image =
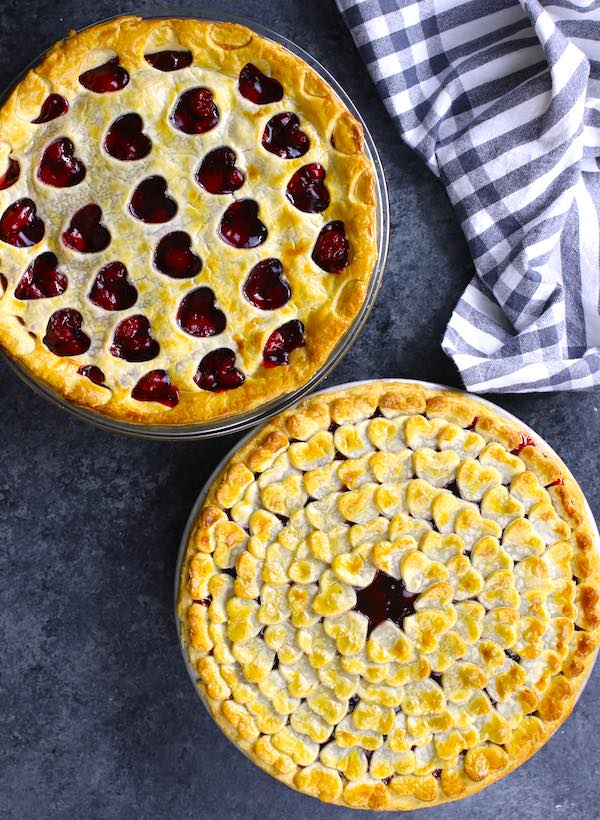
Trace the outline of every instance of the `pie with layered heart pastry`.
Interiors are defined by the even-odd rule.
[[[122,420],[160,424],[192,423],[238,414],[301,387],[326,362],[363,307],[377,255],[375,169],[364,148],[361,126],[319,74],[292,52],[240,25],[192,20],[121,17],[72,35],[52,48],[39,65],[25,76],[0,110],[0,346],[35,377],[72,402]]]
[[[265,426],[233,455],[208,490],[183,558],[178,603],[182,644],[202,697],[218,725],[254,762],[287,785],[328,802],[370,810],[410,810],[468,796],[512,771],[541,747],[571,711],[595,657],[600,629],[600,570],[596,529],[579,488],[562,462],[512,420],[466,395],[396,382],[373,382],[315,396]]]

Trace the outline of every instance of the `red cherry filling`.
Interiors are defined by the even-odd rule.
[[[82,329],[83,319],[79,311],[71,308],[65,308],[55,312],[50,316],[43,341],[49,350],[57,356],[74,356],[82,354],[88,350],[91,343],[90,339]]]
[[[311,213],[318,213],[324,211],[330,204],[330,195],[324,183],[326,172],[322,165],[318,163],[310,163],[297,170],[291,178],[287,186],[286,195],[290,202],[302,212]]]
[[[78,374],[86,377],[95,384],[99,386],[104,386],[105,382],[105,376],[102,370],[98,367],[94,365],[84,365],[77,370]]]
[[[196,174],[196,180],[204,189],[213,194],[229,194],[239,189],[245,181],[245,174],[236,167],[236,154],[232,149],[223,146],[210,151],[203,160],[199,169]]]
[[[15,297],[20,300],[29,300],[54,297],[60,295],[67,289],[68,281],[66,275],[57,269],[58,261],[54,253],[48,251],[39,255],[30,263],[18,284],[15,290]]]
[[[110,231],[101,223],[102,217],[102,210],[97,204],[90,203],[77,211],[73,216],[68,227],[62,234],[62,241],[68,247],[81,253],[97,253],[107,248],[111,240]]]
[[[170,408],[175,407],[179,401],[179,391],[176,385],[172,384],[168,373],[163,370],[153,370],[141,377],[135,386],[132,391],[132,398],[138,401],[148,401],[160,403]]]
[[[187,50],[165,50],[145,55],[145,60],[154,68],[164,72],[169,72],[188,67],[192,62],[192,53]]]
[[[381,623],[388,619],[402,627],[405,618],[414,613],[414,603],[419,594],[408,592],[405,588],[402,580],[397,580],[383,572],[377,571],[373,582],[365,588],[356,590],[357,599],[356,610],[367,616],[369,621],[368,628],[368,634]]]
[[[146,317],[138,314],[125,318],[117,325],[113,337],[113,341],[110,347],[110,353],[117,358],[121,358],[129,362],[141,362],[148,361],[156,357],[161,349],[159,344],[150,334],[150,323]]]
[[[144,222],[154,224],[168,222],[174,217],[178,209],[176,201],[166,193],[167,183],[162,176],[152,176],[145,179],[138,185],[133,194],[129,206],[129,211],[136,218]]]
[[[85,178],[86,172],[85,165],[74,154],[74,147],[72,141],[64,136],[49,144],[43,154],[38,170],[38,176],[41,181],[50,186],[60,188],[72,187],[78,184]]]
[[[117,118],[111,125],[105,137],[103,145],[105,151],[114,158],[121,161],[133,161],[145,158],[151,152],[152,142],[143,132],[143,119],[136,113],[128,113]]]
[[[161,238],[157,245],[154,256],[154,264],[160,272],[172,278],[179,279],[191,278],[197,275],[202,268],[202,259],[191,250],[191,237],[185,231],[174,231]]]
[[[310,145],[308,135],[300,129],[298,116],[291,112],[282,112],[272,117],[266,125],[262,137],[262,145],[268,151],[284,159],[298,158],[306,154]]]
[[[8,166],[4,174],[0,175],[0,190],[4,190],[7,189],[17,182],[20,175],[20,164],[15,158],[9,158],[8,162]]]
[[[41,107],[40,113],[36,119],[32,120],[32,124],[43,124],[55,119],[67,113],[69,109],[69,104],[67,100],[59,94],[54,93],[47,96]]]
[[[519,443],[517,447],[511,452],[514,454],[519,454],[524,447],[529,446],[536,446],[536,442],[528,435],[524,433],[519,433]]]
[[[284,365],[288,365],[290,353],[295,349],[305,345],[304,335],[304,325],[298,320],[291,320],[286,323],[271,333],[263,349],[263,363],[265,367],[274,367]]]
[[[219,228],[219,234],[224,241],[236,248],[253,248],[261,244],[266,240],[268,233],[267,228],[258,217],[258,205],[254,200],[244,199],[233,203],[228,207],[222,217]]]
[[[342,221],[336,220],[325,225],[320,232],[312,252],[312,260],[323,270],[330,273],[337,273],[348,265],[349,243],[346,237],[344,224]]]
[[[291,290],[283,274],[283,268],[281,262],[274,258],[268,258],[255,265],[248,276],[243,286],[243,293],[250,303],[263,310],[272,310],[282,307],[289,299],[291,295]]]
[[[235,367],[236,354],[228,348],[219,348],[205,355],[201,361],[193,380],[199,388],[213,392],[219,392],[237,388],[245,382],[245,375]]]
[[[44,222],[37,216],[37,209],[35,204],[30,198],[21,198],[8,206],[0,218],[0,240],[17,247],[29,247],[40,242],[45,232]]]
[[[104,64],[84,72],[79,77],[79,82],[87,89],[96,93],[107,93],[119,91],[127,85],[129,81],[129,74],[119,63],[118,57],[114,57]]]
[[[177,321],[180,327],[188,334],[195,337],[208,337],[222,333],[226,325],[226,318],[224,313],[219,309],[215,307],[215,295],[210,287],[199,287],[186,295],[182,300],[177,312]]]
[[[212,91],[203,87],[196,87],[187,90],[179,98],[170,116],[170,121],[174,128],[184,133],[194,135],[206,133],[217,125],[219,118],[219,111],[213,99]]]
[[[242,69],[239,76],[238,88],[242,96],[256,104],[263,105],[281,100],[283,96],[283,88],[280,82],[273,78],[266,75],[262,72],[252,63],[248,63]]]
[[[104,266],[97,274],[89,294],[89,297],[93,304],[108,311],[116,311],[128,309],[134,305],[138,296],[136,288],[127,281],[128,270],[120,261],[114,261]]]

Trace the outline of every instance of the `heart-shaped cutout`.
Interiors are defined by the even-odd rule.
[[[289,364],[289,358],[292,351],[305,345],[304,334],[304,325],[298,320],[290,320],[271,333],[263,349],[263,365],[268,368]]]
[[[129,211],[134,217],[146,223],[156,224],[168,222],[174,217],[178,209],[177,203],[167,192],[167,181],[161,176],[152,176],[145,179],[137,186],[130,200]]]
[[[195,135],[206,133],[215,127],[219,120],[219,111],[214,101],[212,92],[206,87],[196,87],[187,90],[179,98],[170,116],[170,122],[174,128],[186,134]]]
[[[43,153],[38,170],[38,177],[41,181],[50,186],[60,188],[72,187],[78,184],[85,178],[86,172],[85,164],[75,156],[73,142],[65,137],[61,137],[49,144]]]
[[[283,266],[277,258],[269,258],[261,261],[253,267],[243,286],[243,293],[250,303],[262,310],[273,310],[282,307],[289,299],[291,295],[291,289],[283,274]]]
[[[157,245],[153,259],[155,267],[162,273],[174,279],[184,279],[196,276],[202,268],[202,259],[191,250],[191,237],[185,231],[174,231],[161,238]]]
[[[32,120],[32,124],[42,124],[53,120],[67,113],[69,109],[69,103],[64,97],[59,94],[54,93],[47,96],[41,107],[40,113],[36,119]]]
[[[138,294],[136,288],[127,280],[128,272],[126,267],[119,261],[114,261],[104,266],[97,274],[89,294],[89,298],[93,304],[108,311],[116,311],[128,309],[136,303]]]
[[[54,253],[48,251],[39,255],[30,263],[15,289],[15,297],[20,300],[29,300],[54,297],[62,294],[67,289],[68,281],[66,275],[57,269],[58,261]]]
[[[245,175],[236,165],[236,153],[230,148],[223,146],[211,151],[205,156],[196,174],[196,180],[207,192],[214,194],[229,194],[238,190],[244,184]]]
[[[77,211],[73,216],[68,227],[62,234],[62,242],[71,249],[83,253],[96,253],[106,249],[110,243],[111,239],[110,231],[102,224],[102,210],[97,204],[90,203]]]
[[[335,220],[325,225],[320,232],[312,252],[312,260],[323,270],[329,273],[337,273],[347,266],[349,262],[349,243],[345,233],[345,227],[343,221]]]
[[[123,67],[119,65],[119,57],[114,57],[104,64],[86,71],[79,76],[79,81],[82,86],[91,91],[97,93],[110,93],[118,91],[125,87],[129,81],[129,74]]]
[[[285,159],[297,158],[305,155],[309,149],[310,143],[308,135],[300,129],[298,116],[292,112],[281,112],[270,119],[266,125],[261,140],[263,147],[271,153]]]
[[[326,172],[322,165],[318,163],[310,163],[303,166],[294,173],[289,182],[286,191],[286,195],[290,202],[299,210],[306,213],[319,213],[325,210],[329,206],[330,200],[329,192],[324,183]]]
[[[136,113],[129,113],[118,117],[113,121],[106,134],[103,145],[104,150],[115,159],[122,161],[133,161],[145,158],[151,151],[152,143],[149,137],[143,133],[143,119]]]
[[[179,401],[179,391],[176,385],[172,384],[169,375],[166,371],[157,369],[150,372],[141,377],[133,389],[131,394],[133,399],[144,402],[156,402],[170,408],[175,407]]]
[[[236,248],[247,249],[256,247],[266,240],[268,233],[266,226],[258,217],[259,206],[254,200],[244,199],[233,203],[229,206],[223,215],[219,227],[219,235],[226,243]]]
[[[245,375],[235,367],[236,355],[230,348],[219,348],[208,353],[201,361],[193,380],[199,388],[213,392],[220,392],[237,388],[245,382]]]
[[[83,318],[79,311],[71,308],[65,308],[55,312],[50,316],[43,341],[47,348],[57,356],[74,356],[82,354],[90,348],[91,340],[82,329]]]
[[[4,174],[0,175],[0,190],[6,190],[16,183],[20,175],[20,164],[15,158],[9,158],[7,168]]]
[[[138,314],[123,319],[115,329],[112,343],[110,347],[110,352],[114,357],[121,358],[129,362],[145,362],[154,358],[159,354],[160,344],[151,336],[150,323],[145,316]]]
[[[14,202],[6,208],[0,220],[0,240],[17,247],[29,247],[38,243],[42,240],[45,232],[44,222],[37,215],[37,209],[35,204],[30,198],[22,198]]]
[[[181,69],[190,66],[193,58],[191,51],[187,50],[164,50],[162,51],[145,55],[145,60],[154,68],[164,72],[169,72]]]
[[[80,367],[77,372],[78,374],[86,377],[93,383],[99,386],[105,386],[105,376],[102,370],[97,365],[86,365]]]
[[[195,337],[207,337],[217,335],[224,331],[226,324],[225,314],[219,309],[215,307],[215,295],[210,287],[200,287],[187,294],[182,300],[177,312],[177,324],[188,334]]]
[[[278,101],[282,99],[283,95],[283,88],[280,82],[273,78],[269,77],[262,72],[252,63],[248,63],[242,69],[239,74],[238,87],[241,95],[255,104],[262,105]]]

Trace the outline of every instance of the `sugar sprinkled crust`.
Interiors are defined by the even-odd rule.
[[[0,111],[0,178],[14,159],[20,164],[19,180],[0,192],[0,216],[17,199],[32,198],[45,225],[45,237],[32,247],[16,247],[0,241],[0,345],[31,372],[73,402],[117,418],[156,424],[189,423],[243,412],[302,385],[324,363],[363,305],[376,256],[374,167],[364,152],[362,129],[327,83],[299,57],[242,26],[186,19],[156,20],[122,17],[72,35],[51,49],[42,62],[27,74]],[[259,248],[239,250],[226,245],[217,235],[218,222],[232,199],[230,194],[212,195],[202,191],[193,177],[205,153],[223,144],[233,148],[246,179],[236,198],[255,198],[270,235]],[[228,321],[224,333],[208,338],[195,338],[180,330],[174,318],[182,297],[198,286],[210,286]],[[260,259],[280,258],[293,295],[280,310],[257,310],[244,299],[241,289],[248,272]],[[174,130],[167,119],[181,93],[192,86],[209,86],[220,113],[219,125],[207,133],[191,136]],[[152,258],[159,237],[174,230],[188,231],[204,266],[193,279],[170,279],[153,269]],[[139,223],[126,210],[137,183],[152,175],[163,175],[179,207],[176,217],[162,226]],[[117,259],[125,264],[139,297],[129,310],[107,313],[89,303],[88,292],[100,267]],[[98,202],[112,238],[108,249],[85,255],[66,248],[60,238],[74,212],[88,202]],[[140,114],[153,147],[147,159],[121,163],[102,150],[104,136],[115,118],[130,111]],[[125,316],[145,314],[161,347],[158,357],[142,363],[115,358],[109,351],[115,327]],[[60,136],[71,140],[88,173],[75,187],[54,188],[38,180],[37,168],[44,149]],[[50,314],[59,308],[77,308],[92,342],[88,353],[58,358],[42,342]],[[59,296],[25,301],[15,298],[14,291],[28,265],[46,250],[55,253],[70,283]],[[311,145],[306,155],[285,160],[261,148],[261,135],[268,119],[283,111],[295,111]],[[324,166],[331,203],[323,213],[301,213],[285,197],[286,186],[295,171],[313,161]],[[200,388],[192,381],[200,360],[213,349],[229,347],[246,379],[242,386],[217,393]],[[310,256],[321,228],[335,219],[343,221],[350,246],[350,264],[338,273],[325,273]],[[304,325],[305,346],[292,350],[289,366],[264,368],[261,354],[268,335],[283,324],[298,318]],[[258,106],[241,97],[237,87],[239,72],[249,62],[282,84],[284,93],[281,101]],[[131,78],[126,87],[115,93],[96,94],[80,85],[79,74],[116,56]],[[132,388],[142,376],[154,369],[165,370],[181,394],[176,407],[131,398]],[[165,74],[147,64],[145,54],[171,48],[191,51],[192,66]],[[48,94],[60,94],[69,102],[69,113],[45,124],[32,124]],[[77,371],[88,363],[100,367],[107,379],[101,387]]]
[[[582,493],[563,463],[534,442],[519,427],[465,394],[428,390],[413,384],[375,382],[311,398],[270,422],[233,456],[211,487],[190,538],[181,573],[178,607],[182,642],[197,673],[199,691],[219,726],[256,764],[291,787],[327,802],[371,810],[411,810],[468,796],[512,771],[539,749],[570,713],[595,656],[600,628],[600,561]],[[357,601],[377,576],[401,585],[414,601],[400,625],[386,619],[368,633],[368,620]]]

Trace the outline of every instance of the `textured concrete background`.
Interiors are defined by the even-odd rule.
[[[35,818],[243,818],[250,820],[359,817],[351,810],[328,807],[291,791],[254,767],[220,734],[197,699],[180,657],[173,620],[172,585],[178,542],[193,501],[216,461],[236,442],[234,437],[198,444],[146,443],[104,433],[73,420],[29,391],[0,362],[0,817],[12,820]],[[374,93],[360,60],[331,0],[233,0],[213,5],[221,14],[240,14],[268,24],[312,52],[347,88],[366,118],[383,156],[392,201],[392,242],[384,288],[360,340],[330,380],[331,384],[368,376],[407,376],[459,385],[456,373],[439,348],[441,333],[468,275],[469,258],[463,239],[441,187],[401,143]],[[567,724],[535,758],[505,780],[463,803],[428,811],[427,820],[451,820],[469,815],[482,820],[600,817],[600,716],[597,708],[600,678],[596,673]],[[66,0],[4,0],[0,5],[0,77],[7,82],[44,48],[67,32],[114,13],[153,8],[151,3]],[[580,482],[598,516],[598,394],[500,397],[497,402],[528,422],[560,452]]]

